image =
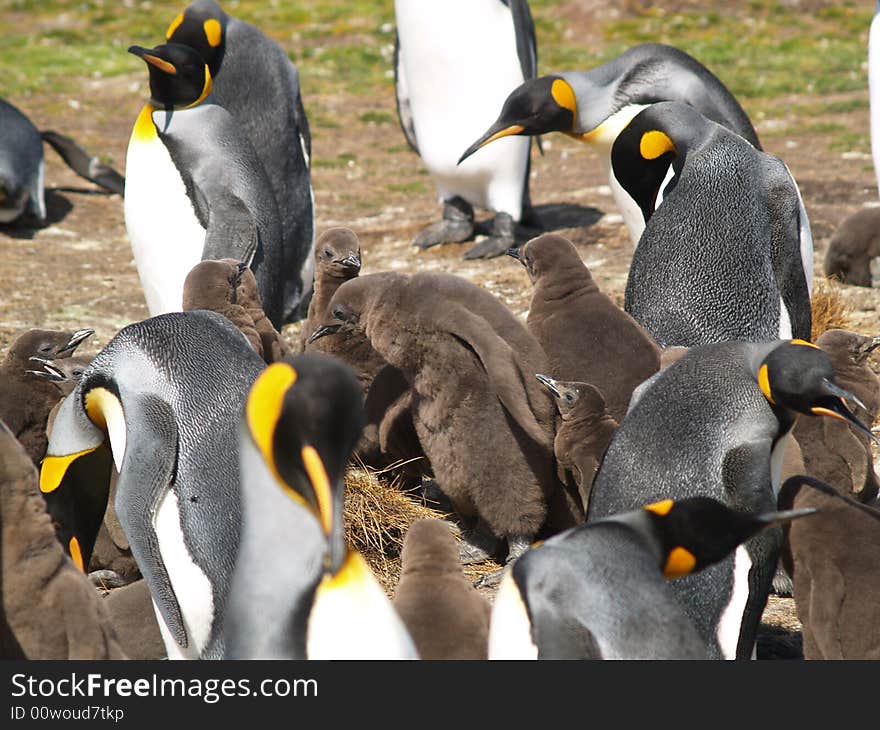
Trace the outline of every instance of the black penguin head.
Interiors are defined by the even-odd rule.
[[[732,510],[716,500],[705,497],[694,497],[677,501],[665,500],[648,505],[643,508],[648,514],[653,527],[654,539],[659,542],[661,559],[660,567],[665,577],[673,579],[698,571],[726,557],[740,544],[767,527],[788,522],[794,519],[812,514],[817,510],[810,509],[748,514]]]
[[[336,358],[319,353],[307,353],[268,366],[252,385],[245,407],[246,426],[251,439],[278,485],[286,494],[313,513],[327,536],[330,548],[330,570],[335,573],[346,559],[342,520],[344,497],[344,473],[349,458],[361,434],[364,423],[362,389],[356,377],[346,365]]]
[[[316,266],[324,273],[334,278],[349,279],[358,276],[361,266],[360,246],[357,236],[351,229],[343,227],[334,227],[324,232],[315,243]]]
[[[212,77],[216,78],[221,66],[225,50],[225,40],[228,17],[219,4],[210,0],[195,0],[171,22],[166,32],[166,40],[170,43],[186,45],[197,51],[208,65]]]
[[[577,103],[573,89],[560,75],[550,75],[526,81],[509,95],[496,122],[475,142],[466,150],[459,160],[459,164],[469,157],[482,147],[502,137],[513,135],[538,135],[553,131],[572,132],[577,118]]]
[[[635,116],[614,141],[611,151],[611,163],[614,177],[640,208],[647,223],[656,208],[656,201],[671,164],[680,158],[682,142],[678,133],[681,128],[690,124],[691,115],[686,110],[700,115],[685,104],[663,104],[651,105]],[[673,179],[667,192],[673,188],[676,180]],[[687,120],[679,120],[679,115],[685,116]]]
[[[185,45],[170,43],[149,49],[138,46],[130,46],[129,52],[143,59],[148,65],[151,95],[151,101],[155,106],[170,109],[188,108],[198,105],[210,94],[212,87],[212,77],[207,65],[201,55],[194,49]]]
[[[563,420],[569,420],[577,414],[593,413],[599,415],[604,414],[606,410],[606,403],[600,390],[589,383],[573,381],[560,381],[543,374],[536,374],[536,377],[555,399],[557,408]]]
[[[758,369],[757,380],[762,393],[772,405],[804,414],[826,416],[850,422],[876,441],[870,430],[848,409],[845,398],[864,406],[854,395],[836,385],[834,370],[827,354],[814,344],[801,340],[793,340],[777,346],[764,360]]]

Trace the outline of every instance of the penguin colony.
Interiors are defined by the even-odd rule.
[[[755,657],[760,621],[779,559],[789,574],[804,629],[805,658],[876,658],[879,524],[871,426],[880,408],[880,382],[867,363],[880,338],[835,329],[810,342],[813,243],[798,185],[783,161],[764,151],[749,117],[718,76],[672,45],[642,44],[595,68],[539,75],[535,26],[526,0],[396,1],[395,93],[401,130],[436,185],[443,217],[419,231],[411,244],[420,249],[475,239],[475,208],[495,214],[487,235],[464,253],[466,259],[511,255],[534,287],[524,322],[494,294],[454,273],[410,269],[361,273],[371,263],[353,228],[333,227],[315,237],[310,132],[298,69],[279,45],[211,0],[194,0],[148,45],[128,48],[145,63],[143,110],[133,122],[124,179],[57,132],[38,132],[14,106],[0,100],[0,222],[44,218],[42,140],[48,141],[76,171],[124,198],[125,225],[151,317],[122,327],[95,355],[73,354],[92,331],[27,330],[10,345],[0,366],[0,513],[3,658],[356,659],[746,659]],[[543,233],[530,199],[530,139],[558,131],[597,149],[634,246],[623,307],[600,290],[578,248],[563,235]],[[371,468],[397,470],[406,485],[447,501],[448,518],[414,523],[405,535],[401,580],[387,593],[345,536],[345,471],[354,458]],[[505,566],[481,580],[482,594],[465,577],[461,565],[491,559]],[[853,283],[871,284],[865,261],[851,267]],[[791,448],[803,455],[793,477],[782,466]],[[295,343],[282,329],[295,321],[300,327]]]

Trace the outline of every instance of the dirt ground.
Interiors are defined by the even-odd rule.
[[[515,312],[524,315],[532,292],[523,268],[507,256],[487,261],[462,261],[462,253],[472,243],[415,251],[409,243],[419,229],[440,215],[435,193],[416,156],[406,146],[396,121],[391,81],[384,93],[367,98],[310,92],[304,98],[307,111],[313,119],[313,187],[315,192],[317,233],[337,224],[354,228],[361,240],[365,273],[392,269],[447,271],[471,279],[503,299]],[[148,316],[126,235],[121,197],[102,193],[73,174],[53,152],[47,149],[46,183],[49,220],[45,226],[0,226],[0,351],[23,329],[36,326],[62,329],[95,328],[89,351],[96,352],[123,326]],[[531,188],[533,200],[547,227],[572,238],[601,288],[621,302],[633,246],[614,205],[599,159],[590,148],[558,134],[544,138],[544,156],[533,153]],[[787,109],[820,101],[805,95],[776,100],[776,113],[754,121],[767,151],[783,158],[798,182],[813,226],[815,274],[820,279],[829,238],[842,220],[862,206],[879,200],[868,149],[830,151],[829,138],[819,134],[801,134]],[[15,101],[41,129],[54,129],[69,135],[123,171],[126,147],[132,124],[146,97],[146,75],[139,72],[114,78],[72,78],[65,96],[37,96]],[[854,328],[866,334],[880,334],[877,310],[880,291],[843,286],[839,288],[850,310]],[[797,631],[799,627],[790,600],[773,598],[764,619]],[[826,119],[866,134],[869,125],[867,107]],[[867,100],[867,89],[839,100]],[[299,327],[286,327],[285,336],[293,337]]]

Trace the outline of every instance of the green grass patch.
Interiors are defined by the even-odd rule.
[[[427,191],[427,187],[426,184],[420,181],[412,181],[414,182],[395,183],[391,183],[385,186],[390,192],[401,193],[423,193]]]
[[[365,123],[386,124],[391,123],[396,121],[396,119],[391,113],[380,111],[370,111],[362,114],[358,117],[360,121]]]

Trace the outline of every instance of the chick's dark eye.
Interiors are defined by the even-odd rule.
[[[566,392],[565,397],[566,402],[571,403],[574,401],[574,397],[571,393],[567,393]]]
[[[41,345],[38,351],[41,354],[48,354],[50,353],[52,349],[51,345],[47,344]]]
[[[345,318],[345,313],[343,308],[339,306],[335,306],[332,311],[333,317],[337,319],[344,320]]]
[[[323,252],[324,257],[329,259],[333,257],[333,252],[329,249],[325,249]]]

